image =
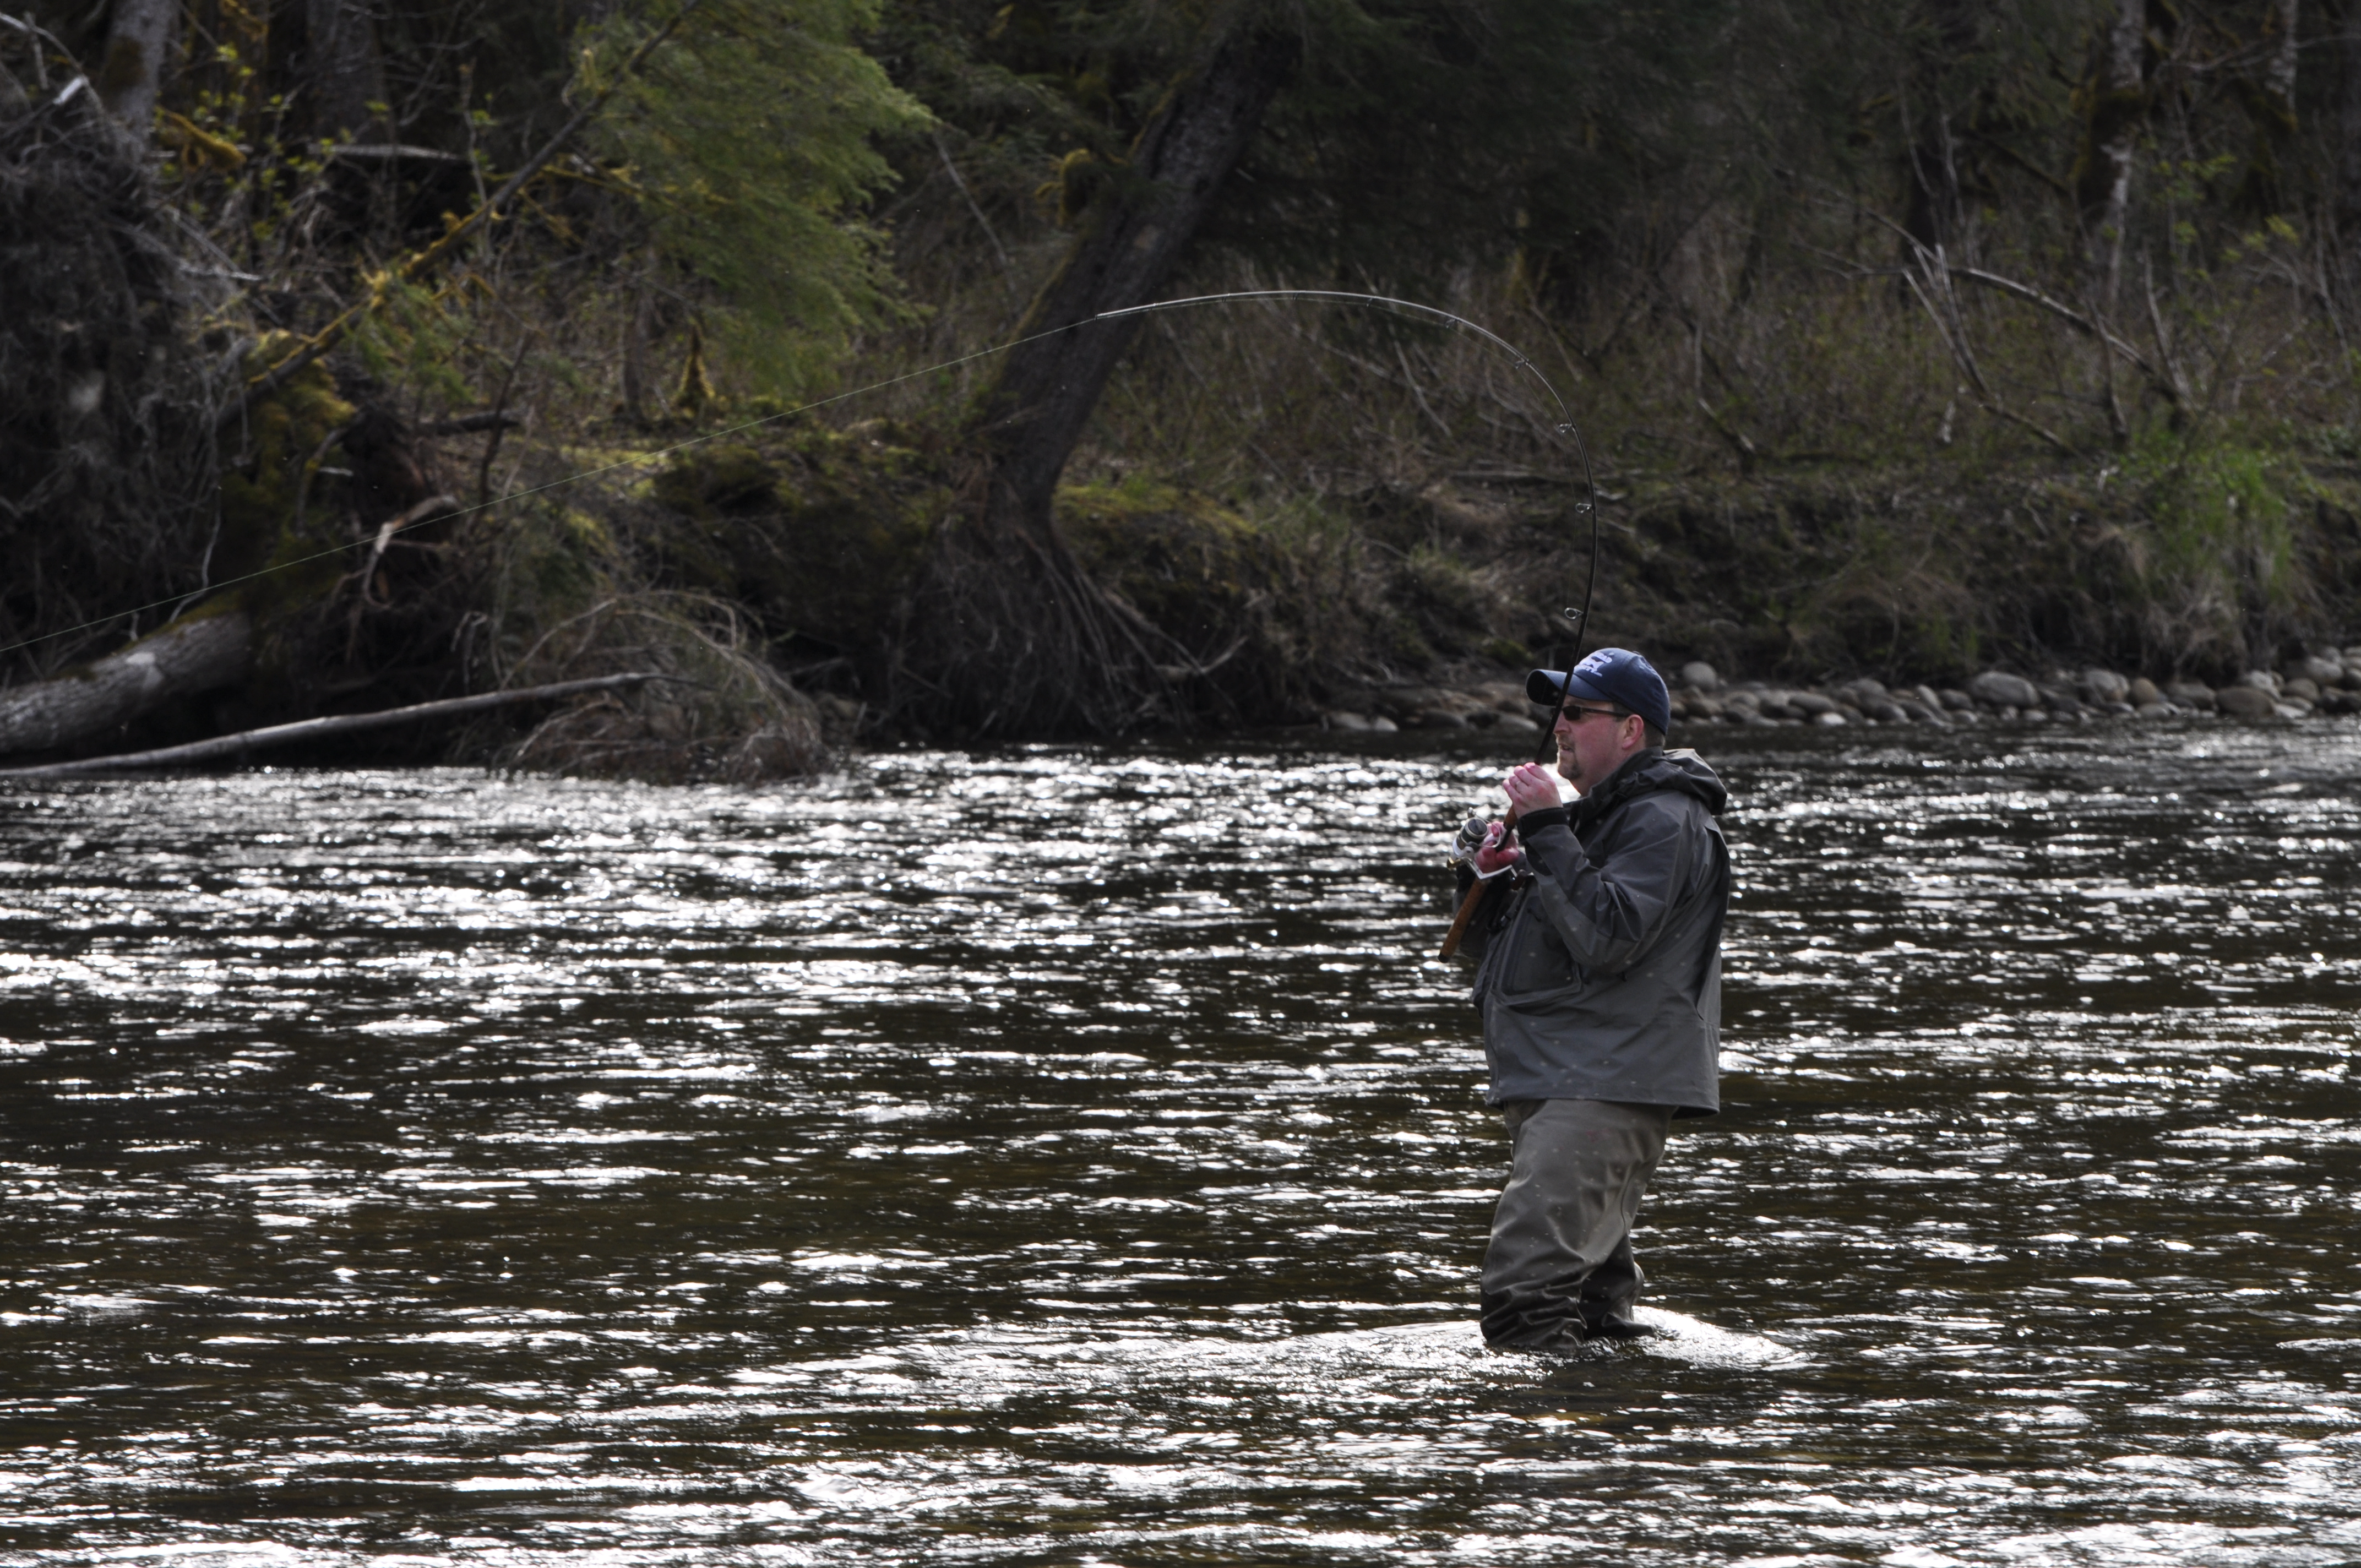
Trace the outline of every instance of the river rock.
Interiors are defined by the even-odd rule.
[[[2254,687],[2275,696],[2279,693],[2281,685],[2280,677],[2273,672],[2258,669],[2249,671],[2240,677],[2237,684]]]
[[[2217,708],[2217,697],[2213,688],[2194,681],[2175,681],[2168,684],[2163,692],[2164,696],[2178,706],[2207,711]]]
[[[1443,707],[1448,700],[1444,694],[1432,687],[1410,685],[1389,688],[1378,694],[1374,701],[1382,710],[1399,720],[1413,720],[1420,712]]]
[[[2270,692],[2255,685],[2243,683],[2223,688],[2213,695],[2218,710],[2231,718],[2250,721],[2273,717],[2279,705]]]
[[[2303,675],[2297,675],[2283,681],[2280,693],[2282,698],[2300,698],[2305,702],[2316,705],[2321,694],[2321,685],[2312,679]]]
[[[2032,683],[2018,676],[1996,670],[1989,670],[1980,674],[1971,681],[1967,689],[1970,696],[1984,705],[1997,708],[2030,709],[2040,706],[2040,695]]]
[[[1910,717],[1900,705],[1888,698],[1872,698],[1862,705],[1862,710],[1869,717],[1885,723],[1905,722]]]
[[[1937,694],[1943,707],[1955,712],[1972,712],[1975,708],[1974,700],[1965,691],[1955,688],[1942,688]]]
[[[1721,682],[1718,673],[1712,665],[1703,661],[1693,661],[1682,665],[1678,677],[1686,685],[1706,693],[1719,691]]]
[[[1368,732],[1371,728],[1370,720],[1365,716],[1356,712],[1340,709],[1328,712],[1323,716],[1326,727],[1334,729],[1352,732]]]
[[[2125,701],[2131,683],[2118,673],[2094,666],[2081,672],[2076,683],[2086,698],[2097,706]]]
[[[1399,726],[1391,719],[1382,715],[1370,717],[1367,727],[1373,733],[1398,733]]]
[[[1788,706],[1813,718],[1838,711],[1838,704],[1833,698],[1817,692],[1805,691],[1787,694],[1786,700]]]
[[[1468,727],[1467,720],[1456,712],[1439,707],[1422,707],[1410,718],[1410,727],[1422,729],[1465,729]]]
[[[2312,655],[2296,661],[2287,667],[2290,674],[2311,681],[2318,687],[2325,688],[2338,685],[2344,677],[2345,667],[2341,661]]]
[[[2153,682],[2144,675],[2128,682],[2125,699],[2139,709],[2163,701],[2162,694]]]

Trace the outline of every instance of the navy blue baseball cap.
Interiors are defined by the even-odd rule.
[[[1567,673],[1537,668],[1529,674],[1526,690],[1534,703],[1555,707],[1568,696],[1587,701],[1609,703],[1638,715],[1661,732],[1670,729],[1670,696],[1665,681],[1647,659],[1632,651],[1611,647],[1595,650]]]

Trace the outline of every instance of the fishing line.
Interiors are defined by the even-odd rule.
[[[1587,448],[1563,397],[1532,360],[1507,340],[1471,321],[1438,307],[1383,295],[1323,290],[1275,289],[1238,291],[1160,302],[1111,311],[802,404],[796,407],[701,434],[666,447],[641,454],[432,516],[383,534],[386,543],[415,528],[447,522],[621,469],[654,463],[697,446],[974,363],[1025,345],[1101,323],[1193,307],[1249,301],[1312,300],[1405,313],[1469,333],[1506,354],[1545,391],[1559,415],[1554,433],[1571,440],[1581,463],[1589,500],[1582,507],[1591,521],[1589,578],[1582,607],[1564,612],[1576,625],[1576,652],[1587,626],[1599,558],[1598,492]],[[379,545],[374,535],[247,573],[196,590],[205,598],[302,565]],[[0,656],[103,626],[112,621],[192,598],[183,592],[1,647]]]

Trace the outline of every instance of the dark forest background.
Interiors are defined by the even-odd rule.
[[[1581,463],[1539,385],[1484,340],[1403,313],[1267,299],[1093,323],[1101,312],[1196,294],[1292,288],[1404,295],[1465,315],[1520,346],[1572,405],[1607,504],[1595,637],[1764,675],[1935,678],[2062,662],[2220,678],[2361,630],[2361,3],[2321,0],[43,0],[0,27],[0,751],[50,755],[594,674],[653,671],[678,679],[406,744],[531,765],[747,777],[811,766],[825,733],[937,740],[1292,723],[1368,685],[1512,670],[1570,639],[1589,545]]]

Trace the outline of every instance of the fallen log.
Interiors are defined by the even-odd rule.
[[[258,749],[368,731],[421,720],[456,717],[532,701],[553,699],[595,691],[620,689],[652,681],[683,679],[651,672],[596,677],[423,703],[373,713],[326,717],[266,727],[171,747],[28,767],[0,770],[0,778],[42,778],[104,772],[185,766],[228,757],[242,757]]]
[[[121,726],[170,697],[194,695],[233,684],[245,676],[250,658],[252,622],[243,611],[225,609],[182,618],[121,650],[55,677],[12,691],[0,691],[0,754],[53,750]]]

